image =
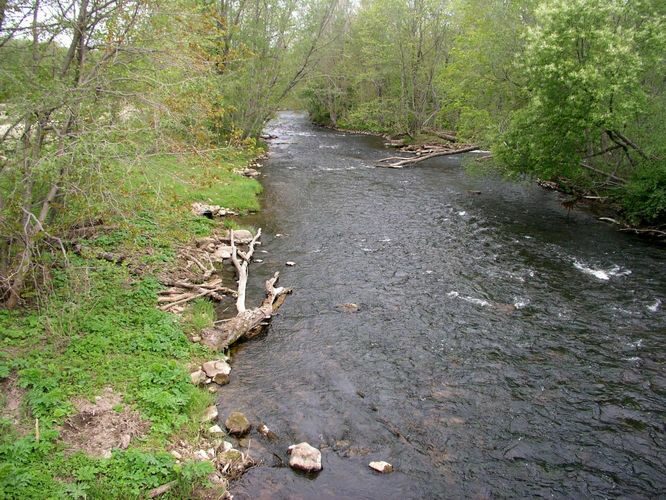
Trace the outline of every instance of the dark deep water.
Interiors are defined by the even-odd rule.
[[[282,285],[295,288],[266,334],[235,349],[231,384],[219,391],[221,416],[237,408],[255,422],[265,422],[280,438],[273,443],[252,432],[249,454],[264,461],[231,487],[236,498],[389,498],[600,497],[663,498],[666,493],[665,413],[666,391],[666,274],[664,247],[613,230],[580,210],[568,216],[557,195],[535,186],[467,175],[457,159],[435,159],[401,171],[371,167],[379,157],[395,155],[378,138],[346,134],[314,127],[304,115],[288,112],[270,123],[267,131],[277,136],[264,169],[264,210],[253,222],[264,229],[262,262],[252,266],[251,283],[260,297],[262,281],[275,270],[282,271]],[[312,478],[286,468],[286,447],[304,440],[322,449],[324,471]],[[366,466],[373,460],[391,461],[397,471],[386,476],[375,473]],[[350,302],[361,305],[358,314],[342,313],[335,305]]]

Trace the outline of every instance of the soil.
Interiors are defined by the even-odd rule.
[[[96,397],[94,403],[87,400],[80,399],[73,401],[78,413],[68,418],[64,423],[61,434],[62,441],[73,451],[82,451],[90,456],[99,457],[110,457],[112,449],[117,448],[123,449],[127,448],[133,438],[146,434],[150,426],[149,422],[142,420],[138,412],[130,409],[122,405],[122,396],[110,388],[106,388],[101,395]]]

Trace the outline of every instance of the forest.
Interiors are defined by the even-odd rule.
[[[548,181],[577,201],[596,200],[616,224],[663,237],[666,223],[666,3],[661,0],[107,0],[0,0],[0,379],[4,392],[0,417],[0,495],[9,498],[58,497],[141,497],[167,483],[174,497],[189,496],[212,472],[202,463],[176,464],[166,450],[172,440],[197,436],[196,416],[211,402],[212,396],[190,385],[187,365],[209,356],[205,348],[186,340],[216,320],[210,302],[196,301],[177,320],[154,307],[161,288],[159,272],[176,264],[180,246],[218,230],[216,223],[191,213],[192,202],[225,200],[225,207],[241,215],[258,211],[261,183],[242,172],[267,150],[263,128],[279,109],[306,109],[314,123],[335,129],[373,133],[410,145],[437,142],[473,145],[489,153],[468,167],[512,178]],[[108,385],[123,391],[125,403],[152,422],[152,432],[136,447],[100,459],[63,453],[57,430],[74,411],[74,398],[94,395]],[[8,411],[13,393],[21,395],[20,407]],[[224,220],[225,229],[238,229],[236,220]]]

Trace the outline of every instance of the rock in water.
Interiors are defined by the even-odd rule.
[[[213,360],[203,364],[202,368],[206,375],[212,379],[216,384],[224,385],[229,383],[229,376],[231,369],[230,365],[226,362],[222,360]]]
[[[393,467],[390,463],[383,461],[374,461],[369,463],[369,467],[378,472],[383,473],[388,473],[393,472]]]
[[[308,472],[314,472],[322,470],[321,459],[321,452],[306,442],[303,442],[298,444],[290,446],[288,450],[291,455],[290,457],[289,464],[292,468]]]
[[[344,312],[353,313],[358,312],[359,308],[358,304],[352,303],[346,303],[342,304],[338,304],[336,307],[340,310]]]
[[[239,412],[232,412],[226,420],[225,425],[231,435],[241,436],[245,434],[250,430],[251,426],[248,420],[245,415]]]
[[[292,267],[296,265],[295,262],[291,261],[287,261],[285,266]]]

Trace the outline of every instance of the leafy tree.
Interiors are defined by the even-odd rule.
[[[650,107],[650,97],[644,85],[646,74],[660,61],[663,75],[663,51],[665,39],[663,8],[653,1],[625,2],[621,0],[552,0],[541,5],[536,12],[537,24],[529,31],[522,69],[528,95],[528,105],[517,113],[499,151],[501,159],[513,169],[532,172],[545,177],[564,176],[582,181],[590,173],[595,179],[594,186],[600,189],[604,186],[622,184],[635,170],[638,163],[657,161],[627,135]]]

